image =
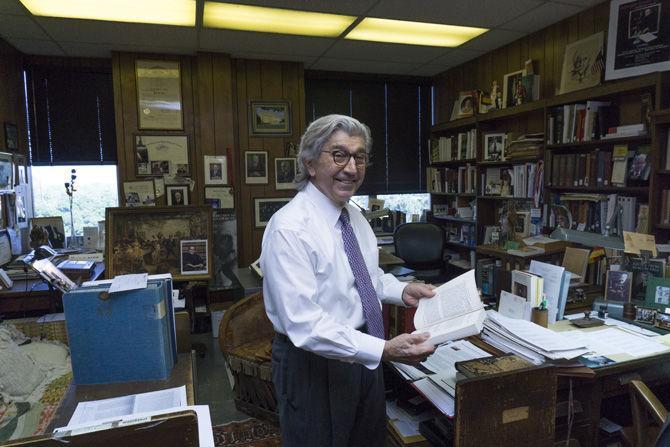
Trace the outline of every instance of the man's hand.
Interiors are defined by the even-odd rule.
[[[435,351],[435,346],[426,343],[430,335],[427,332],[422,334],[402,334],[390,340],[386,341],[382,355],[382,361],[393,361],[411,364],[417,364],[423,361]]]
[[[404,289],[402,295],[402,301],[408,306],[413,307],[417,307],[418,303],[421,298],[429,298],[433,297],[436,293],[432,290],[436,287],[430,284],[416,283],[409,283]]]

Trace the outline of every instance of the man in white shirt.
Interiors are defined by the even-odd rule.
[[[302,138],[298,156],[297,195],[271,218],[264,233],[260,266],[264,274],[264,297],[267,314],[277,333],[273,341],[272,371],[278,403],[283,446],[384,446],[385,408],[381,360],[418,363],[434,352],[434,346],[427,344],[428,334],[403,334],[388,341],[384,341],[380,301],[401,305],[416,306],[420,298],[433,296],[432,285],[402,283],[379,269],[376,239],[369,225],[357,208],[347,203],[363,181],[371,147],[370,130],[355,119],[340,115],[329,115],[312,122]]]

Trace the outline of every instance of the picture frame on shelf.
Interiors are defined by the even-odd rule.
[[[530,211],[516,211],[516,216],[514,224],[515,226],[514,230],[516,235],[522,238],[527,238],[530,234]]]
[[[476,105],[476,96],[473,91],[461,91],[459,93],[457,118],[464,118],[474,116],[475,107]]]
[[[141,177],[171,175],[186,176],[190,176],[189,157],[189,139],[187,135],[162,134],[156,133],[149,134],[143,133],[134,135],[134,140],[136,176]]]
[[[638,322],[652,325],[655,323],[656,317],[658,310],[654,308],[643,306],[635,306],[636,313],[635,314],[635,321]]]
[[[4,152],[0,152],[0,190],[11,190],[14,185],[14,177],[13,154]]]
[[[223,155],[218,155],[212,156],[206,155],[204,158],[205,185],[227,185],[228,183],[227,156]]]
[[[254,198],[254,204],[255,228],[262,228],[266,226],[273,214],[279,210],[291,200],[291,198]]]
[[[504,151],[507,137],[507,133],[488,133],[484,135],[484,161],[505,161]]]
[[[294,189],[296,188],[294,181],[297,171],[297,160],[294,158],[275,158],[275,187],[277,190]]]
[[[601,83],[604,64],[604,33],[601,31],[585,38],[569,44],[565,48],[561,74],[559,95],[579,90],[596,86]]]
[[[165,188],[166,201],[167,205],[172,206],[182,206],[189,205],[189,189],[187,185],[166,185]]]
[[[670,314],[664,312],[658,311],[655,316],[655,318],[654,325],[659,328],[666,330],[670,330]]]
[[[278,136],[291,136],[291,110],[290,101],[286,100],[251,100],[249,106],[249,134],[253,136],[269,137]]]
[[[245,151],[245,184],[268,184],[268,152],[264,151]]]
[[[633,277],[633,273],[628,271],[618,270],[620,271],[608,270],[606,277],[605,302],[616,302],[625,303],[630,302]]]
[[[108,278],[123,274],[146,272],[150,274],[171,273],[174,281],[206,279],[211,277],[211,268],[205,273],[192,274],[186,275],[182,274],[181,241],[207,241],[207,266],[212,266],[212,209],[208,207],[184,206],[185,207],[106,208],[107,231],[105,237],[105,246],[106,274]],[[132,250],[133,246],[147,246],[147,250]],[[161,242],[147,245],[147,241],[158,241],[160,236]]]
[[[5,149],[9,151],[14,151],[18,150],[18,127],[14,123],[4,122],[5,140]]]
[[[181,68],[179,60],[145,59],[136,59],[135,64],[135,71],[137,94],[138,129],[143,130],[183,130],[183,105],[181,91]]]
[[[647,279],[645,299],[645,306],[663,310],[670,307],[670,278],[657,277],[649,275]]]
[[[65,238],[64,224],[62,216],[51,216],[47,217],[36,217],[30,218],[29,225],[30,234],[38,226],[47,232],[48,236],[48,241],[51,245],[52,248],[65,248],[66,236]]]
[[[503,77],[503,108],[513,107],[518,104],[519,93],[517,91],[518,87],[522,80],[522,78],[525,74],[525,70],[518,70],[513,72],[505,74]],[[520,100],[523,101],[523,98]]]

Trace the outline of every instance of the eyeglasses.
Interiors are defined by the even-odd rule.
[[[358,152],[354,154],[344,151],[340,150],[330,151],[326,151],[324,150],[320,152],[326,153],[330,153],[333,159],[334,163],[338,166],[346,166],[349,162],[352,157],[353,157],[355,165],[358,167],[366,166],[368,159],[368,155],[364,152]]]

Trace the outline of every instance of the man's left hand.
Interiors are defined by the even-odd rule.
[[[402,299],[404,303],[408,306],[413,307],[417,307],[420,299],[425,298],[432,298],[436,293],[432,290],[436,287],[430,284],[416,283],[409,283],[404,289],[402,295]]]

